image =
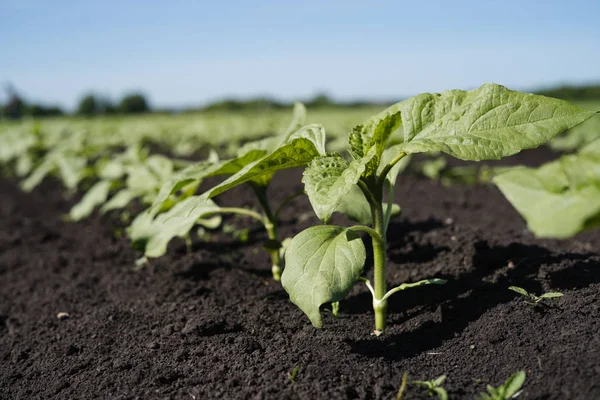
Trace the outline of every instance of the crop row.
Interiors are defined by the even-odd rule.
[[[316,328],[323,325],[319,307],[332,302],[334,311],[356,282],[364,282],[371,293],[377,334],[385,329],[388,299],[396,292],[420,285],[443,284],[444,280],[433,278],[389,288],[385,279],[388,224],[401,209],[394,202],[393,196],[398,174],[407,167],[412,155],[419,153],[443,153],[462,160],[475,161],[499,159],[544,144],[557,135],[581,123],[595,114],[560,100],[512,91],[496,84],[487,84],[473,91],[454,90],[436,94],[423,94],[393,105],[352,128],[345,138],[345,152],[331,152],[323,125],[307,122],[306,110],[300,103],[295,106],[291,123],[282,133],[236,145],[235,156],[222,160],[213,150],[201,163],[149,153],[142,144],[148,137],[132,133],[96,135],[81,129],[66,135],[64,130],[43,131],[38,127],[30,135],[2,134],[3,163],[22,177],[22,188],[30,191],[49,174],[57,172],[68,189],[75,190],[83,180],[93,183],[80,202],[70,210],[71,219],[78,220],[88,216],[97,208],[102,212],[124,209],[134,198],[149,206],[132,220],[127,232],[134,245],[143,252],[143,260],[165,254],[169,242],[176,237],[187,239],[194,225],[217,229],[223,214],[238,214],[250,217],[262,224],[269,238],[264,247],[270,257],[274,279],[280,281],[292,300],[308,317]],[[492,178],[502,191],[528,221],[530,229],[542,236],[566,237],[593,226],[600,220],[600,191],[599,187],[600,145],[599,141],[585,146],[578,152],[538,168],[510,168]],[[282,241],[278,234],[279,213],[294,197],[307,195],[316,215],[323,223],[304,230],[290,240]],[[275,172],[296,167],[304,168],[302,193],[291,193],[280,205],[273,205],[266,192]],[[219,206],[213,199],[242,183],[251,186],[261,210]],[[360,234],[367,234],[372,241],[374,273],[372,281],[362,276],[367,254]],[[349,227],[330,225],[329,220],[334,212],[341,212],[358,224]],[[161,135],[170,139],[170,149],[182,149],[190,136]],[[218,176],[227,178],[199,195],[197,190],[205,179]]]

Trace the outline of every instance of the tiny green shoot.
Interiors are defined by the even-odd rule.
[[[396,400],[402,400],[402,398],[405,392],[407,387],[408,377],[408,372],[404,372],[400,387],[396,396]]]
[[[300,365],[296,365],[290,373],[288,373],[288,377],[292,383],[296,381],[295,380],[298,374],[300,369]]]
[[[538,296],[534,294],[528,292],[524,289],[520,287],[515,286],[511,286],[507,289],[514,291],[527,299],[523,302],[534,308],[545,299],[556,299],[563,296],[563,293],[557,292],[548,292]]]
[[[446,379],[446,375],[442,375],[434,380],[424,381],[413,381],[413,384],[426,387],[428,391],[429,396],[437,395],[440,400],[448,400],[448,395],[446,390],[441,386]]]
[[[520,390],[524,383],[526,378],[526,373],[523,371],[518,371],[507,379],[505,383],[500,386],[495,388],[490,385],[487,386],[487,393],[481,393],[478,400],[508,400],[516,397],[520,392]]]

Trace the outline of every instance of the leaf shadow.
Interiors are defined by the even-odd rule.
[[[497,305],[512,301],[516,298],[516,294],[507,289],[511,285],[523,287],[527,290],[537,294],[543,292],[542,284],[536,279],[541,265],[561,263],[569,260],[569,265],[560,271],[558,278],[570,277],[577,274],[577,270],[584,261],[594,254],[577,254],[571,253],[555,254],[542,246],[513,243],[507,246],[496,246],[490,247],[487,241],[479,241],[474,244],[476,251],[472,258],[472,268],[458,276],[439,276],[448,280],[447,284],[441,287],[426,286],[397,293],[388,300],[388,308],[394,310],[403,309],[407,310],[392,322],[399,324],[423,315],[427,311],[439,313],[435,320],[428,320],[409,330],[398,334],[347,342],[353,352],[366,356],[394,360],[404,359],[438,347],[461,332],[472,322],[477,320],[486,312]],[[361,293],[344,306],[353,305],[359,301],[370,306],[370,293]],[[576,278],[572,283],[565,279],[562,283],[562,289],[579,287],[582,282]],[[600,268],[591,267],[593,281],[600,281]]]

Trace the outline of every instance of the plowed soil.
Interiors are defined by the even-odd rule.
[[[390,285],[433,277],[448,279],[446,286],[422,287],[399,293],[390,298],[388,328],[380,337],[371,335],[373,320],[370,295],[364,285],[357,285],[341,306],[338,320],[325,310],[325,328],[316,330],[271,277],[269,257],[261,250],[265,235],[252,220],[227,218],[225,224],[250,229],[249,240],[243,242],[236,235],[213,232],[208,241],[195,239],[190,254],[182,240],[172,242],[168,254],[138,272],[133,267],[139,255],[119,233],[123,224],[116,215],[95,216],[76,224],[61,219],[79,195],[68,198],[59,183],[49,180],[32,193],[23,193],[12,180],[0,180],[0,399],[394,399],[405,371],[410,377],[404,399],[428,399],[427,391],[409,382],[448,375],[444,385],[451,399],[472,399],[489,384],[498,385],[518,369],[528,372],[521,399],[600,399],[600,232],[590,232],[569,240],[537,240],[526,229],[526,224],[494,186],[445,186],[437,182],[414,177],[400,177],[396,197],[405,212],[389,228],[388,277]],[[289,237],[317,222],[305,197],[295,200],[282,216],[282,237]],[[277,174],[270,191],[276,203],[301,187],[299,170]],[[533,309],[507,288],[513,284],[538,294],[551,290],[564,292],[564,297]],[[252,193],[240,187],[216,199],[222,204],[254,206]],[[294,381],[288,376],[297,367]],[[57,313],[69,313],[60,320]]]

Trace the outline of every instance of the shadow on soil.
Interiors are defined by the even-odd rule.
[[[388,305],[390,309],[407,310],[401,318],[394,320],[394,324],[402,323],[417,316],[426,310],[442,312],[437,321],[430,320],[406,332],[381,338],[347,342],[353,351],[366,356],[397,360],[408,358],[440,346],[445,341],[454,337],[465,329],[469,323],[476,320],[488,310],[502,303],[510,302],[516,298],[515,293],[506,289],[512,285],[522,287],[533,293],[544,293],[541,283],[536,279],[541,265],[564,264],[565,267],[550,275],[552,286],[561,289],[579,288],[600,281],[600,263],[585,261],[594,254],[554,254],[546,248],[534,245],[511,244],[507,246],[490,247],[486,241],[480,241],[474,244],[476,251],[472,259],[472,269],[462,274],[458,278],[447,276],[448,282],[445,286],[426,286],[397,293],[390,298]],[[353,312],[372,312],[370,294],[362,293],[347,300],[345,308],[353,308]]]

